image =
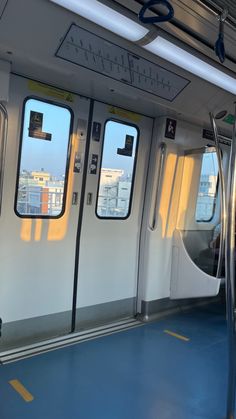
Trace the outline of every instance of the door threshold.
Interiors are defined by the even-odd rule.
[[[9,363],[18,361],[23,359],[68,346],[83,342],[115,333],[126,330],[132,328],[144,325],[144,323],[134,318],[112,323],[106,326],[100,326],[89,330],[71,333],[63,336],[54,338],[29,345],[20,347],[5,351],[0,354],[0,363],[4,365]]]

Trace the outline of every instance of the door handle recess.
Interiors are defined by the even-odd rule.
[[[93,195],[90,191],[87,195],[87,205],[92,205]]]
[[[72,205],[77,205],[78,203],[78,192],[73,192],[72,197]]]

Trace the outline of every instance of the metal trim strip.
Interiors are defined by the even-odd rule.
[[[9,350],[4,352],[0,355],[0,362],[4,364],[12,362],[54,350],[60,348],[72,345],[89,340],[108,335],[135,327],[141,326],[144,324],[140,321],[135,319],[127,319],[126,321],[118,322],[112,324],[105,328],[103,327],[99,327],[92,329],[88,332],[80,332],[66,335],[62,337],[51,339],[44,342],[40,342],[37,344],[30,345],[13,350]]]

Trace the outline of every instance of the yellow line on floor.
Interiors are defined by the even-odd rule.
[[[178,334],[169,330],[164,330],[164,333],[168,334],[181,340],[186,341],[186,342],[190,340],[190,339],[184,336]]]
[[[10,381],[9,382],[9,383],[21,396],[26,402],[30,402],[33,401],[34,398],[23,385],[19,380],[15,379]]]

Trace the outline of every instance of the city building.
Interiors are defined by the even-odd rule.
[[[131,180],[128,175],[124,180],[125,175],[123,170],[115,169],[108,169],[106,168],[101,170],[101,174],[99,194],[98,199],[98,216],[109,216],[114,217],[119,216],[126,216],[128,211],[129,200],[131,187]]]
[[[206,175],[201,175],[200,179],[198,196],[196,210],[196,219],[200,221],[201,220],[207,221],[211,219],[213,213],[213,209],[215,205],[215,197],[216,193],[217,183],[218,176],[214,175],[210,175],[208,174]]]
[[[34,171],[30,172],[23,169],[20,175],[17,204],[17,209],[19,213],[33,215],[56,215],[60,213],[62,209],[64,192],[64,180],[58,179],[42,169],[41,171]]]

